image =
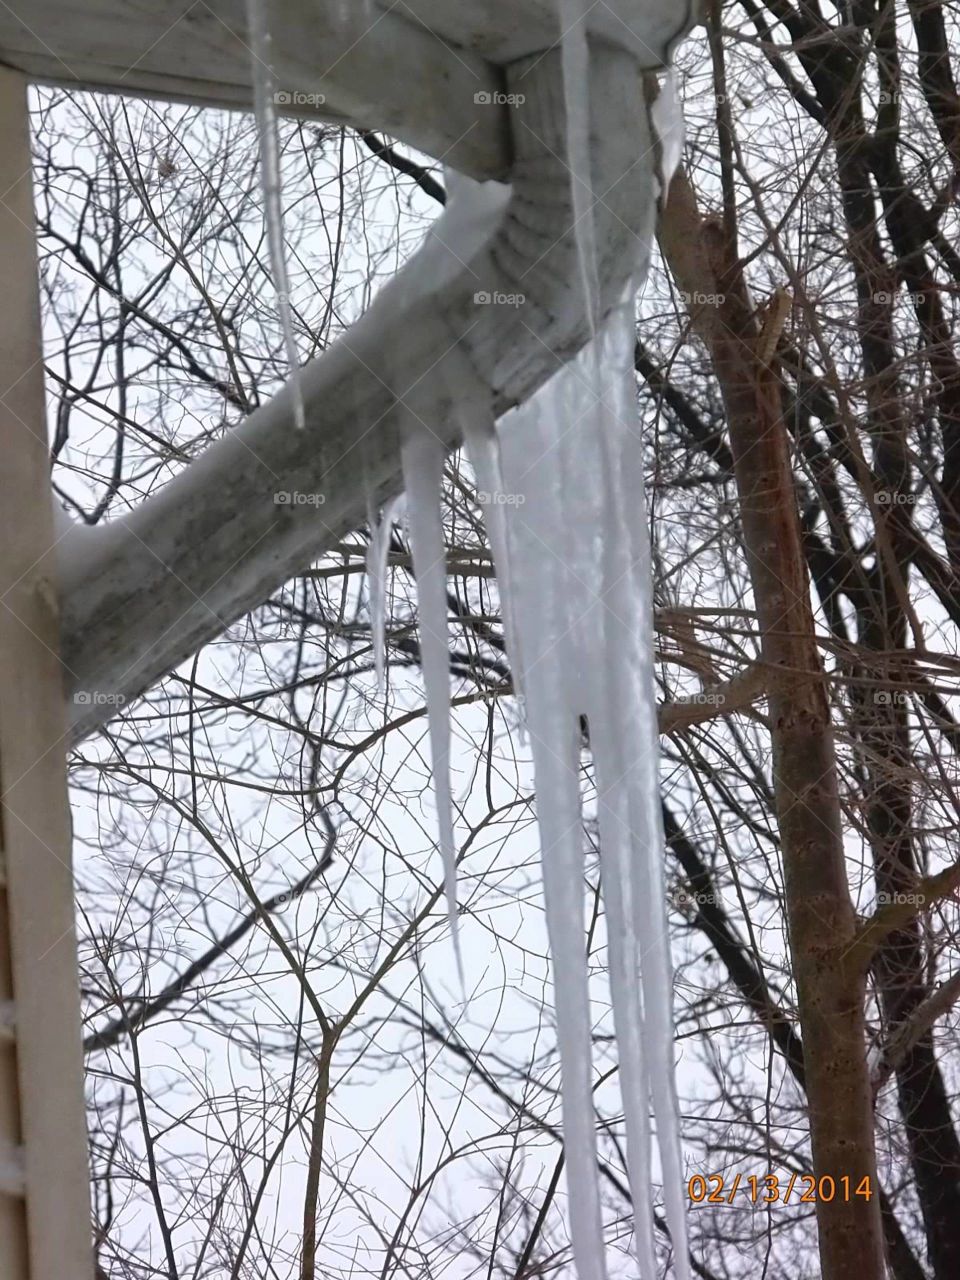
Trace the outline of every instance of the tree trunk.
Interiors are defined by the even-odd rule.
[[[813,1164],[817,1178],[833,1178],[836,1192],[830,1200],[818,1195],[816,1206],[823,1280],[882,1280],[885,1266],[865,1043],[863,978],[843,961],[856,926],[846,878],[833,734],[816,639],[777,375],[770,366],[771,335],[762,332],[748,297],[736,254],[720,225],[700,218],[693,191],[681,172],[672,182],[660,232],[661,246],[675,278],[690,301],[691,319],[709,348],[726,409],[740,503],[743,536],[761,633],[762,658],[767,665],[774,780],[793,970],[798,992]],[[870,1199],[854,1193],[869,1187]]]

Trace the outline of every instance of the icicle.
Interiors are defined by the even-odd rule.
[[[398,496],[388,501],[379,516],[371,498],[368,502],[368,520],[370,535],[366,558],[371,620],[371,634],[378,693],[384,688],[385,663],[385,620],[386,574],[392,529],[402,505],[402,497]]]
[[[519,659],[519,638],[514,617],[514,590],[506,523],[505,508],[513,497],[505,492],[502,478],[501,449],[494,416],[491,389],[479,379],[467,358],[454,346],[442,359],[438,371],[443,380],[462,432],[470,463],[475,475],[495,566],[507,651],[514,657],[513,668],[514,693],[522,700],[522,664]],[[448,190],[453,201],[473,199],[481,191],[482,184],[451,171],[445,171]]]
[[[650,119],[660,146],[660,172],[661,196],[665,198],[669,183],[681,159],[684,137],[684,122],[678,93],[676,69],[671,66],[665,76],[650,112]]]
[[[602,329],[590,164],[589,56],[585,0],[559,0],[569,163],[580,276],[593,342],[529,403],[503,423],[503,488],[525,498],[523,506],[504,507],[508,537],[490,534],[502,590],[509,545],[511,587],[516,596],[511,656],[521,670],[535,767],[548,930],[554,966],[571,1234],[579,1280],[604,1280],[606,1274],[593,1121],[590,1008],[584,945],[578,716],[587,715],[596,774],[612,1003],[620,1066],[637,1255],[643,1280],[657,1278],[651,1180],[651,1099],[664,1177],[664,1195],[679,1280],[689,1276],[673,1057],[672,986],[663,885],[649,550],[642,497],[643,473],[635,404],[632,292]],[[674,90],[670,77],[654,125],[659,135],[664,185],[679,153]]]
[[[411,413],[405,412],[404,433],[401,455],[407,502],[407,516],[418,598],[421,659],[427,702],[433,778],[448,912],[460,981],[464,985],[457,907],[457,871],[450,785],[450,665],[447,619],[447,576],[440,501],[445,453],[443,442]]]
[[[633,359],[635,333],[631,290],[629,304],[618,309],[606,323],[602,364],[607,395],[601,439],[607,454],[607,544],[604,550],[605,584],[605,717],[591,724],[591,740],[598,763],[598,788],[602,807],[614,792],[620,824],[620,876],[632,918],[623,923],[640,964],[643,1002],[643,1038],[635,1064],[621,1041],[621,1067],[638,1073],[643,1056],[654,1104],[668,1221],[676,1251],[675,1268],[678,1278],[689,1276],[680,1155],[680,1135],[674,1083],[672,985],[662,869],[665,855],[660,813],[657,727],[652,639],[654,634],[650,558],[643,492],[642,453],[638,434]],[[627,1127],[642,1160],[649,1159],[649,1094],[633,1095],[624,1079],[624,1105]],[[648,1197],[636,1208],[638,1245],[654,1248]],[[633,1036],[633,1007],[635,997],[624,995],[614,1017],[623,1017],[628,1044]],[[608,752],[616,772],[601,769],[599,759]],[[604,875],[604,896],[609,905],[611,881]],[[631,1181],[640,1196],[633,1170],[634,1156],[631,1152]],[[617,932],[617,921],[610,920],[610,936]],[[610,608],[615,589],[619,607]]]
[[[626,372],[632,393],[632,361],[625,365],[623,348],[611,339],[618,320],[613,316],[584,358],[594,406],[570,447],[596,459],[586,474],[593,485],[590,527],[600,544],[600,580],[581,622],[598,649],[590,668],[589,730],[596,773],[603,896],[606,911],[609,971],[627,1143],[628,1171],[634,1208],[635,1242],[642,1277],[657,1276],[651,1180],[650,1083],[645,1057],[644,1022],[638,988],[641,961],[642,877],[638,867],[642,858],[659,853],[645,847],[633,827],[631,805],[637,756],[649,748],[636,734],[639,689],[636,680],[637,648],[649,648],[652,632],[644,629],[631,576],[633,549],[623,497],[624,435],[639,457],[639,440],[629,440],[629,418],[617,413],[616,388]]]
[[[678,1278],[688,1275],[676,1104],[673,1086],[672,990],[662,882],[663,841],[660,827],[649,554],[642,500],[642,463],[633,378],[632,292],[591,345],[530,402],[502,422],[503,483],[508,492],[524,494],[523,506],[505,506],[528,725],[534,757],[551,954],[554,959],[573,1244],[580,1280],[603,1277],[604,1269],[592,1129],[590,1083],[590,1032],[583,947],[581,823],[577,773],[578,715],[587,714],[596,773],[612,1002],[620,1063],[630,1182],[635,1204],[636,1248],[643,1280],[657,1277],[652,1205],[650,1103],[652,1094]]]
[[[534,758],[546,918],[552,961],[561,1074],[561,1099],[572,1244],[579,1280],[605,1280],[591,1065],[591,1018],[585,947],[583,874],[584,856],[579,779],[578,681],[573,652],[566,642],[570,629],[569,582],[561,552],[566,539],[560,420],[551,410],[559,407],[546,391],[505,419],[502,437],[504,478],[509,491],[523,494],[522,517],[517,506],[510,507],[508,518],[514,576],[516,621],[524,663],[523,677],[527,726]]]
[[[261,185],[267,229],[269,254],[275,286],[284,345],[290,376],[289,385],[296,427],[301,430],[306,425],[298,356],[293,328],[289,286],[284,243],[278,127],[275,105],[271,46],[272,42],[263,0],[246,0],[248,33],[251,47],[255,111],[257,121],[260,153]]]
[[[640,449],[627,445],[619,469],[622,508],[628,513],[628,532],[634,567],[632,595],[638,606],[634,632],[642,640],[633,656],[634,679],[641,694],[634,731],[638,747],[632,777],[631,813],[638,855],[633,868],[642,876],[638,885],[638,921],[643,948],[642,983],[645,1034],[663,1180],[664,1204],[674,1250],[674,1268],[678,1280],[689,1280],[690,1272],[683,1187],[682,1140],[675,1076],[672,998],[673,976],[666,916],[665,851],[659,783],[659,732],[657,722],[653,650],[654,620],[651,559]],[[628,319],[624,319],[619,342],[621,368],[629,366],[630,374],[620,379],[621,413],[636,423],[636,393],[632,370],[635,336],[632,306]]]
[[[664,1179],[664,1197],[678,1280],[689,1280],[678,1111],[674,1081],[671,968],[666,923],[658,774],[651,582],[633,368],[633,294],[603,323],[590,166],[589,51],[586,34],[586,0],[558,0],[563,34],[562,60],[577,256],[592,343],[533,399],[505,420],[499,442],[489,413],[489,390],[450,357],[452,394],[464,404],[461,421],[479,484],[492,498],[485,511],[500,587],[512,664],[524,696],[536,777],[547,928],[553,965],[571,1239],[579,1280],[606,1280],[593,1099],[590,996],[585,952],[582,817],[579,774],[580,716],[587,716],[595,765],[614,1024],[618,1045],[637,1253],[642,1280],[657,1280],[651,1177],[651,1100]],[[417,588],[433,771],[448,908],[462,978],[456,911],[456,870],[450,790],[449,659],[441,497],[443,446],[410,413],[401,452]],[[439,240],[480,235],[502,191],[449,176],[450,201]],[[661,181],[665,185],[680,153],[675,89],[669,75],[659,108],[640,128],[652,127],[661,142]],[[382,524],[370,541],[371,590],[378,591],[385,535]],[[376,634],[383,604],[372,603]]]
[[[561,53],[566,118],[567,160],[571,175],[571,190],[580,272],[591,333],[595,334],[599,318],[599,285],[593,208],[594,204],[590,154],[590,53],[587,38],[587,15],[594,6],[592,0],[558,0],[562,36]]]
[[[518,658],[513,671],[514,693],[522,700],[522,661],[514,613],[515,596],[506,527],[505,509],[509,495],[505,493],[501,470],[500,448],[489,393],[481,400],[467,397],[460,408],[460,418],[469,459],[477,480],[480,493],[486,497],[483,514],[496,569],[507,650]]]
[[[615,1032],[619,1055],[620,1081],[626,1134],[628,1174],[633,1204],[636,1248],[642,1278],[653,1280],[657,1273],[654,1233],[649,1113],[650,1083],[644,1048],[645,1030],[637,983],[640,967],[640,940],[637,922],[642,918],[632,866],[636,858],[628,797],[617,783],[623,764],[617,753],[615,739],[622,736],[622,709],[615,704],[624,691],[615,688],[609,672],[601,675],[602,702],[594,704],[591,720],[591,745],[596,767],[603,896],[607,918],[608,964]],[[597,662],[607,662],[606,651]]]
[[[591,620],[586,635],[601,638],[601,651],[591,663],[590,733],[597,774],[604,898],[607,910],[612,1004],[619,1052],[631,1188],[635,1204],[636,1243],[642,1275],[654,1280],[656,1269],[649,1173],[650,1147],[649,1102],[652,1091],[664,1177],[664,1192],[678,1278],[688,1277],[685,1213],[681,1195],[680,1138],[674,1081],[671,972],[662,881],[663,844],[659,808],[658,745],[652,651],[653,621],[640,443],[629,428],[637,423],[633,374],[633,297],[611,317],[598,338],[599,299],[593,289],[598,276],[589,154],[589,51],[586,40],[586,0],[562,0],[564,89],[577,247],[593,341],[583,360],[594,403],[590,434],[580,432],[579,484],[599,481],[598,506],[580,536],[601,544],[602,596],[582,616]],[[660,137],[663,191],[678,160],[682,137],[672,71],[650,122]],[[641,976],[643,1008],[635,991],[638,968]]]

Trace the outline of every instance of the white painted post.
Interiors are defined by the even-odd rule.
[[[53,538],[25,77],[0,67],[0,539],[0,1002],[0,1280],[93,1280],[89,1185],[82,1074],[78,978],[65,769],[63,679],[59,660],[55,586],[49,571]]]

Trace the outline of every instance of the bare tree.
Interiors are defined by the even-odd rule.
[[[841,5],[744,0],[715,10],[679,60],[689,130],[683,166],[661,210],[660,253],[641,303],[636,362],[652,503],[666,834],[693,1261],[699,1275],[954,1277],[960,1257],[960,1144],[956,1123],[956,796],[960,378],[956,352],[960,139],[956,15],[937,3]],[[434,841],[410,553],[401,527],[390,540],[387,688],[376,690],[361,528],[73,753],[98,1259],[108,1276],[570,1275],[551,997],[539,893],[532,785],[479,496],[465,461],[452,456],[444,495],[460,842],[461,918],[470,979],[466,1000],[453,981]],[[35,135],[55,486],[73,517],[100,524],[150,494],[280,383],[285,356],[272,302],[250,119],[47,91],[36,96]],[[407,255],[444,198],[441,176],[388,138],[291,124],[284,128],[285,209],[298,340],[304,357],[331,341]],[[583,873],[594,903],[586,938],[595,998],[596,1110],[611,1270],[630,1272],[630,1220],[594,828],[587,806]],[[586,724],[583,787],[594,788]]]

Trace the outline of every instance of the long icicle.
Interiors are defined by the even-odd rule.
[[[582,424],[585,409],[590,426],[603,427],[599,417],[600,374],[597,341],[600,305],[590,148],[590,52],[587,37],[588,0],[558,0],[562,36],[561,55],[566,122],[567,162],[570,171],[574,229],[584,306],[592,340],[583,356],[589,366],[585,389],[582,382],[573,384],[577,393],[570,414],[572,432]],[[625,1045],[620,1045],[620,1031],[628,1032],[630,1021],[622,999],[627,978],[625,970],[631,959],[631,949],[616,938],[611,953],[611,988],[619,1053],[632,1052],[626,1075],[633,1087],[643,1082],[640,1029],[637,1025]],[[590,511],[589,483],[593,469],[586,460],[596,453],[596,440],[586,439],[587,451],[580,457],[582,505],[586,508],[586,528],[578,531],[589,540],[590,526],[605,517],[598,511]],[[580,614],[572,623],[575,631],[591,613],[589,589],[578,592],[581,597]],[[611,855],[616,856],[617,846],[603,854],[603,830],[601,835],[602,872],[605,904]],[[613,906],[620,919],[611,921],[609,929],[622,925],[625,911],[615,888]],[[606,1273],[601,1221],[596,1239],[601,1275]],[[567,381],[573,376],[583,380],[582,359],[567,371]],[[558,450],[568,450],[570,430],[559,437]],[[590,568],[582,566],[584,587],[590,580]],[[636,1145],[635,1125],[628,1125],[628,1137]],[[578,565],[572,560],[569,566],[579,584]],[[609,836],[609,813],[600,811],[606,828]],[[631,1168],[638,1163],[640,1152],[630,1154]],[[578,526],[570,520],[570,535]],[[604,677],[596,672],[591,683]],[[560,408],[560,397],[555,395],[554,402]],[[589,402],[583,406],[584,389]]]
[[[566,118],[567,161],[571,177],[571,195],[575,221],[574,228],[587,317],[592,335],[596,336],[599,320],[599,275],[593,212],[594,202],[591,167],[590,126],[590,52],[587,37],[587,15],[594,6],[591,0],[559,0],[559,14],[562,34],[561,57]]]
[[[305,411],[302,392],[299,361],[294,332],[284,240],[278,124],[274,98],[275,84],[272,63],[272,41],[263,0],[246,0],[247,23],[250,42],[255,108],[260,152],[261,184],[267,228],[268,247],[289,374],[289,384],[296,428],[303,429],[305,425]]]
[[[679,1280],[689,1277],[685,1208],[682,1198],[681,1142],[673,1055],[672,978],[662,870],[665,854],[659,803],[659,749],[652,642],[654,630],[649,543],[644,500],[643,454],[638,430],[633,355],[635,338],[631,290],[629,302],[608,320],[604,336],[608,348],[603,360],[608,401],[604,439],[608,455],[610,539],[609,565],[612,583],[607,592],[607,673],[611,681],[609,723],[620,736],[616,751],[622,780],[619,786],[628,804],[623,831],[629,841],[628,858],[623,870],[634,911],[631,925],[640,961],[643,1014],[643,1049],[650,1089],[640,1098],[624,1097],[625,1116],[642,1107],[645,1142],[649,1142],[648,1102],[652,1096],[662,1169],[667,1220],[675,1250],[675,1270]],[[617,600],[630,602],[625,610],[611,608],[615,583]]]
[[[594,669],[594,715],[589,722],[597,773],[604,897],[607,908],[612,1002],[619,1054],[631,1187],[635,1203],[636,1240],[642,1275],[656,1277],[649,1171],[651,1085],[664,1175],[664,1193],[679,1278],[689,1274],[684,1207],[680,1198],[680,1137],[674,1078],[670,966],[662,878],[663,840],[653,818],[659,818],[658,744],[651,651],[653,630],[649,550],[645,544],[641,441],[630,438],[629,424],[637,422],[632,369],[632,291],[628,320],[622,307],[598,336],[600,306],[590,151],[589,49],[586,34],[587,0],[559,0],[563,37],[564,92],[575,233],[586,310],[594,340],[585,353],[586,378],[592,390],[594,431],[584,442],[584,455],[599,448],[601,506],[595,513],[594,533],[601,533],[603,585],[598,615],[588,633],[605,637],[599,671]],[[665,187],[679,150],[670,84],[661,107],[661,183]],[[629,604],[622,619],[614,609],[614,592],[627,586]],[[632,685],[639,694],[632,724],[626,715]],[[605,402],[605,382],[612,380],[612,403]],[[652,1053],[649,1075],[644,1059],[647,1042]],[[642,984],[643,1009],[636,992],[638,975]],[[635,481],[625,493],[624,480],[628,475]],[[592,469],[581,466],[584,483]],[[636,575],[638,557],[643,577]]]
[[[433,779],[447,907],[461,987],[465,987],[457,906],[457,867],[450,783],[450,657],[449,653],[446,560],[441,511],[441,493],[445,455],[443,443],[412,412],[403,409],[401,461],[407,500],[407,518],[418,598],[421,659],[427,703]]]
[[[564,506],[563,418],[550,410],[559,406],[548,391],[559,382],[555,378],[540,395],[507,418],[502,437],[505,484],[512,493],[523,493],[524,505],[508,508],[517,629],[524,663],[523,678],[527,725],[534,761],[547,929],[552,963],[561,1076],[561,1100],[572,1247],[579,1280],[606,1280],[592,1080],[592,1028],[584,929],[584,847],[579,779],[578,665],[571,639],[570,562],[564,558],[568,521]]]
[[[639,861],[647,883],[640,889],[641,926],[648,943],[642,975],[645,1026],[652,1046],[650,1067],[653,1104],[662,1169],[665,1212],[674,1249],[674,1266],[678,1280],[690,1280],[690,1271],[685,1199],[683,1192],[682,1138],[673,1049],[673,973],[665,909],[665,847],[659,786],[659,733],[656,714],[653,644],[641,645],[637,667],[641,688],[646,691],[638,724],[644,768],[633,790],[638,838],[646,843],[650,853]],[[626,451],[618,474],[630,513],[636,598],[642,603],[641,636],[652,638],[654,631],[651,555],[641,451],[639,447]],[[650,125],[660,145],[660,179],[663,199],[682,154],[684,127],[674,68],[669,68],[651,112]],[[636,394],[633,367],[635,327],[633,309],[623,320],[619,341],[621,360],[631,371],[617,382],[624,421],[636,422]]]
[[[634,1210],[635,1242],[642,1277],[657,1277],[651,1173],[650,1082],[646,1058],[645,1027],[638,980],[642,965],[640,922],[643,918],[641,895],[645,889],[638,861],[652,852],[638,845],[631,812],[632,793],[636,784],[637,754],[645,749],[635,730],[644,692],[637,683],[637,649],[649,645],[651,634],[645,633],[630,572],[632,550],[620,471],[622,446],[629,419],[618,414],[619,403],[611,393],[621,375],[622,349],[614,339],[619,317],[613,316],[608,320],[587,361],[595,403],[584,447],[598,452],[599,489],[596,516],[602,544],[600,588],[593,621],[584,620],[600,642],[600,658],[593,667],[593,694],[589,716],[591,746],[596,772],[603,894],[606,912],[610,982],[627,1144],[627,1165]]]
[[[673,975],[666,916],[665,847],[660,803],[659,740],[655,699],[655,677],[652,644],[654,629],[651,558],[643,482],[642,453],[639,448],[624,451],[619,472],[622,493],[633,517],[628,526],[632,537],[635,572],[633,592],[640,604],[639,633],[645,640],[636,655],[635,677],[643,693],[634,732],[638,740],[637,764],[631,789],[633,825],[642,880],[638,888],[639,924],[643,941],[642,988],[653,1105],[662,1170],[665,1213],[674,1248],[674,1267],[678,1280],[689,1280],[690,1272],[683,1185],[682,1138],[675,1075],[672,997]],[[636,413],[632,367],[635,336],[632,314],[620,347],[630,366],[629,409],[634,418]]]

